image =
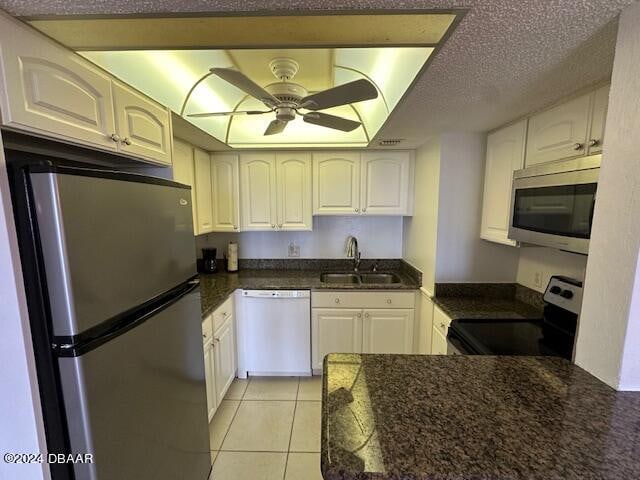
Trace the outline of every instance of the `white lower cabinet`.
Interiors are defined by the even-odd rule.
[[[321,371],[324,356],[330,353],[414,353],[415,292],[366,292],[362,291],[344,292],[324,292],[312,292],[312,366],[314,373]]]
[[[236,347],[233,295],[204,320],[202,324],[207,404],[209,422],[213,417],[217,408],[221,403],[236,375]]]
[[[215,388],[216,384],[215,375],[215,344],[213,340],[212,325],[212,315],[210,315],[203,320],[202,328],[204,356],[204,358],[206,394],[208,418],[210,422],[217,408],[217,400]]]
[[[391,353],[395,354],[408,353],[412,353],[413,341],[414,309],[372,309],[364,311],[362,349],[363,353]]]
[[[451,318],[442,311],[439,307],[434,305],[433,316],[432,347],[432,354],[437,355],[447,355],[447,335],[449,326],[451,322]]]
[[[221,327],[214,333],[215,351],[215,380],[216,402],[218,406],[223,399],[236,374],[236,359],[235,346],[234,323],[233,316],[229,316],[222,327]]]
[[[362,349],[362,311],[358,309],[337,309],[313,308],[312,313],[312,368],[316,370],[321,369],[324,356],[331,352],[352,353],[360,353]]]

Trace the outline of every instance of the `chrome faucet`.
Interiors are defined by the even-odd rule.
[[[347,242],[347,257],[353,259],[354,263],[354,271],[357,272],[360,264],[361,258],[361,254],[359,251],[357,238],[353,236],[349,236]]]

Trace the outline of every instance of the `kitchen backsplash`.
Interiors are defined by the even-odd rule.
[[[309,258],[317,259],[346,258],[346,242],[349,235],[357,237],[363,259],[402,258],[402,217],[336,216],[314,216],[313,231],[301,232],[288,231],[278,232],[212,233],[196,237],[197,254],[200,258],[202,248],[217,248],[219,259],[225,254],[229,241],[239,242],[239,258],[264,259]],[[299,257],[289,257],[289,248],[290,244],[299,247]]]

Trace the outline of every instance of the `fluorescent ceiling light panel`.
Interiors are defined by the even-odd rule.
[[[269,136],[262,135],[267,126],[275,117],[275,113],[261,115],[196,118],[186,116],[191,113],[232,111],[237,110],[266,110],[264,105],[215,75],[211,75],[195,88],[185,109],[185,119],[233,148],[332,147],[364,147],[374,137],[416,77],[433,52],[434,47],[377,47],[373,48],[222,50],[89,51],[79,53],[142,92],[179,114],[189,90],[212,67],[237,68],[261,86],[277,82],[269,68],[269,63],[273,58],[285,56],[299,63],[300,71],[292,80],[311,91],[318,91],[363,78],[372,82],[378,90],[379,98],[324,110],[323,112],[361,122],[362,126],[350,132],[344,132],[306,123],[299,116],[288,124],[283,133]]]

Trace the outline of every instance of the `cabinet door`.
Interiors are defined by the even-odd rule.
[[[222,401],[230,385],[235,377],[236,368],[235,357],[234,321],[232,315],[227,321],[214,335],[214,340],[216,343],[215,356],[215,380],[216,400],[218,405]]]
[[[171,121],[169,111],[164,107],[156,103],[147,97],[125,85],[114,81],[113,86],[114,102],[118,134],[121,138],[120,147],[121,152],[147,158],[161,164],[171,164]]]
[[[586,151],[585,147],[586,143],[591,99],[591,94],[587,94],[535,115],[529,119],[525,164],[528,166],[576,156],[584,155]]]
[[[311,175],[311,154],[292,153],[276,154],[277,174],[277,197],[278,229],[287,230],[312,230],[312,205],[311,190],[312,186]]]
[[[362,214],[377,215],[403,215],[408,214],[408,203],[410,192],[410,180],[411,156],[409,152],[366,152],[362,154],[361,170],[361,200],[360,205]]]
[[[362,353],[362,311],[358,309],[312,309],[312,366],[314,370],[322,369],[322,363],[325,355],[329,353]]]
[[[209,153],[194,147],[194,166],[196,205],[196,235],[212,232],[213,230],[212,195],[211,180],[211,162]]]
[[[213,231],[218,232],[231,232],[239,230],[239,218],[240,214],[239,209],[239,161],[237,155],[227,154],[216,154],[211,156],[211,172],[212,194],[213,199],[212,212]]]
[[[240,162],[241,220],[241,229],[246,230],[274,230],[277,224],[276,187],[276,169],[275,154],[253,154],[241,155]]]
[[[445,336],[443,336],[440,330],[434,327],[432,334],[432,355],[447,355],[447,341]]]
[[[414,309],[371,309],[364,310],[363,333],[363,353],[380,353],[407,354],[413,352],[413,339]]]
[[[173,179],[178,182],[191,186],[191,200],[194,233],[196,230],[197,214],[196,209],[195,188],[194,167],[193,148],[190,144],[174,138],[173,145],[173,161],[172,165]]]
[[[434,305],[433,324],[434,328],[436,329],[446,338],[448,333],[448,329],[451,322],[451,318],[447,315],[438,307]]]
[[[611,86],[607,85],[600,88],[593,93],[593,103],[591,125],[588,143],[588,154],[597,154],[602,152],[602,148],[604,137],[604,132],[608,107],[609,90]]]
[[[356,153],[321,153],[313,155],[313,196],[314,200],[313,215],[350,215],[359,214],[360,208],[360,155]]]
[[[66,49],[48,39],[23,23],[5,16],[0,16],[0,45],[2,52],[0,91],[0,108],[3,124],[18,129],[46,135],[58,139],[115,151],[119,144],[110,137],[116,134],[110,76],[73,52]]]
[[[208,341],[204,346],[204,355],[205,373],[207,408],[209,422],[213,418],[217,405],[215,389],[215,373],[214,346],[212,341]]]
[[[526,130],[526,119],[490,134],[487,139],[487,148],[485,169],[484,192],[482,208],[482,222],[480,235],[483,239],[508,245],[516,245],[517,242],[508,238],[508,235],[513,172],[524,167],[524,153]]]

